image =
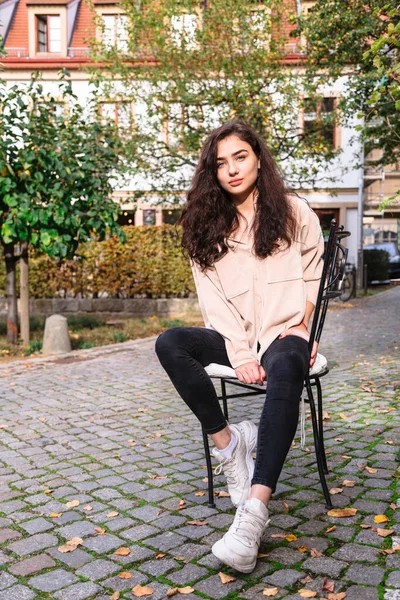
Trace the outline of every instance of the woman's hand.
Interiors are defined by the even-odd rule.
[[[266,374],[264,369],[258,362],[255,361],[246,363],[235,369],[236,376],[242,383],[255,384],[262,385],[265,378]]]
[[[289,335],[295,335],[304,339],[308,342],[310,337],[310,335],[306,326],[303,322],[300,324],[292,327],[286,330],[280,334],[279,339],[281,339]],[[314,341],[310,359],[310,368],[314,365],[318,349],[318,342]]]

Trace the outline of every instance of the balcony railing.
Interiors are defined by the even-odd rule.
[[[90,50],[90,48],[86,47],[68,47],[68,57],[71,58],[78,58],[85,57],[89,56]]]
[[[8,57],[21,58],[28,58],[29,56],[28,51],[26,48],[18,47],[7,47],[7,45],[4,49]]]

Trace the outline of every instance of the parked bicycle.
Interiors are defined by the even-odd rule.
[[[343,302],[345,302],[356,296],[356,268],[354,264],[350,263],[346,263],[345,268],[345,272],[342,284],[340,299]]]

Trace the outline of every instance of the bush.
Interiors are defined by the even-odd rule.
[[[30,294],[32,298],[75,297],[110,297],[119,298],[146,297],[150,298],[186,296],[195,289],[188,259],[182,255],[181,244],[181,228],[165,224],[157,227],[123,227],[126,237],[126,243],[122,244],[117,237],[112,237],[102,242],[94,241],[89,244],[82,244],[73,259],[60,261],[49,258],[46,254],[30,251]],[[5,268],[3,255],[0,250],[0,295],[5,295]]]
[[[384,250],[372,249],[370,250],[364,250],[364,264],[368,265],[367,272],[368,283],[376,280],[383,281],[389,279],[389,253]]]
[[[101,326],[105,325],[105,322],[91,315],[71,315],[67,317],[68,327],[70,329],[73,331],[78,331],[84,328],[91,330]]]

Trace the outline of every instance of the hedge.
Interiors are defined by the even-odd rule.
[[[364,264],[368,265],[367,270],[367,275],[368,283],[376,280],[380,281],[384,281],[389,279],[389,254],[387,251],[379,249],[372,249],[368,250],[364,250]]]
[[[122,228],[126,235],[126,243],[122,245],[115,236],[101,242],[94,241],[80,246],[73,260],[58,261],[50,259],[46,254],[30,251],[30,296],[35,298],[72,297],[100,297],[105,296],[119,298],[146,297],[152,298],[165,297],[185,297],[195,290],[189,262],[182,254],[180,243],[181,230],[175,226],[165,224],[160,226],[146,227],[128,226]],[[0,295],[5,295],[5,269],[4,258],[1,253],[0,262]]]

